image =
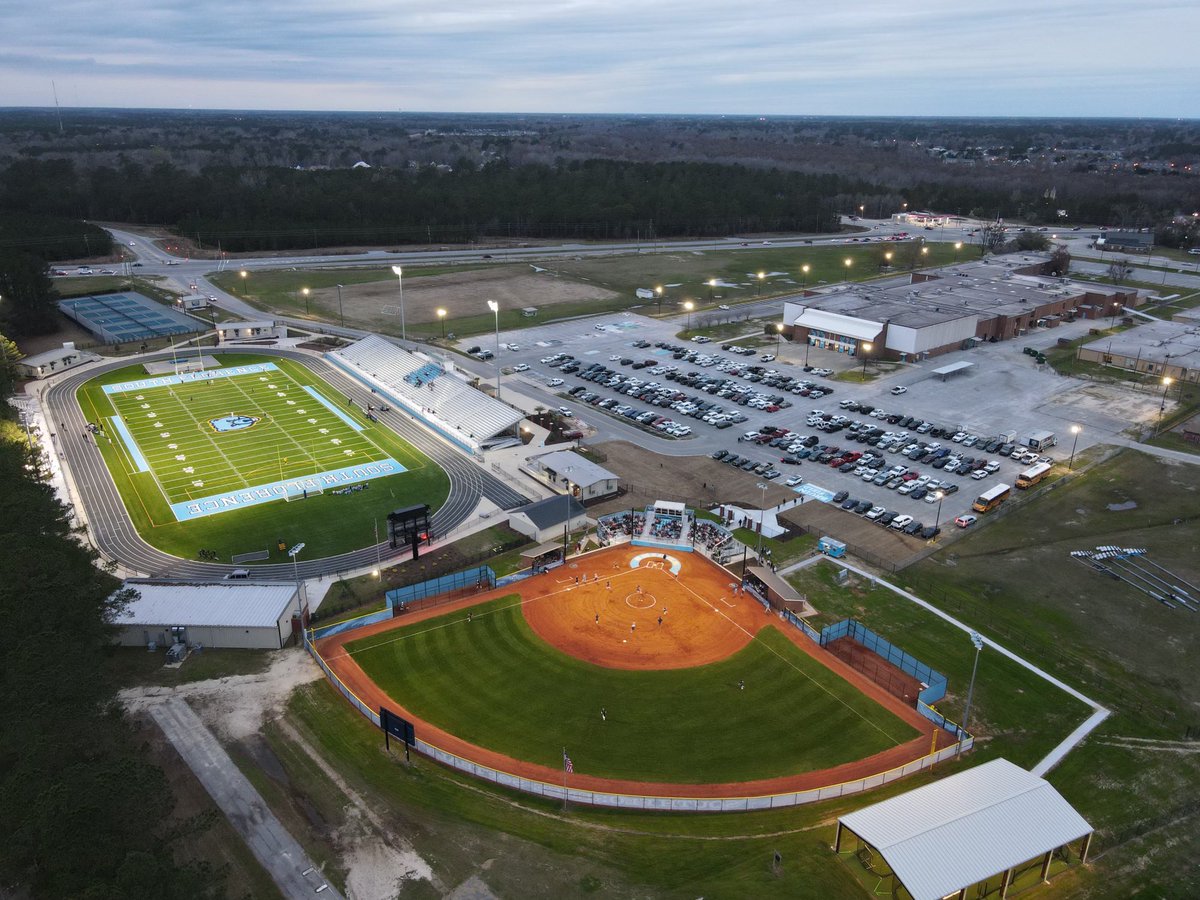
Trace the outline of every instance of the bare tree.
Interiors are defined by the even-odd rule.
[[[1049,263],[1049,272],[1059,277],[1065,277],[1069,271],[1072,258],[1068,249],[1062,245],[1058,245],[1052,254]]]
[[[1121,258],[1110,263],[1107,270],[1107,275],[1115,285],[1119,285],[1125,281],[1132,274],[1133,268],[1127,259]]]

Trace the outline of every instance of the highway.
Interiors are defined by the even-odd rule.
[[[92,440],[84,437],[86,421],[74,395],[80,385],[102,373],[131,364],[124,358],[83,370],[56,383],[45,394],[48,419],[57,425],[57,449],[65,454],[93,543],[105,557],[141,573],[178,578],[218,578],[234,569],[234,565],[205,563],[178,558],[151,547],[137,533],[99,451]],[[413,422],[407,414],[395,410],[379,414],[381,421],[444,469],[450,480],[450,494],[432,518],[434,538],[445,535],[467,520],[483,497],[505,510],[530,502],[529,498],[497,479],[481,465]],[[378,559],[395,558],[408,551],[393,551],[386,542],[334,557],[299,561],[296,571],[291,563],[254,567],[255,577],[289,580],[296,574],[306,578],[376,565]],[[339,392],[355,399],[363,408],[372,398],[368,390],[323,360],[301,352],[270,351],[303,364]],[[262,353],[261,348],[223,348],[220,353]],[[169,353],[140,356],[138,360],[170,359]]]

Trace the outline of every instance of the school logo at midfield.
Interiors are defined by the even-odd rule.
[[[222,433],[243,430],[251,427],[261,420],[258,417],[239,415],[231,413],[227,416],[210,420],[209,423],[215,432]]]

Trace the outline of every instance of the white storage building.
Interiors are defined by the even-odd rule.
[[[153,643],[161,647],[180,642],[214,648],[278,649],[291,639],[293,618],[297,613],[297,588],[294,584],[237,580],[207,583],[130,579],[124,585],[141,595],[113,619],[119,630],[116,642],[123,646],[146,646]]]

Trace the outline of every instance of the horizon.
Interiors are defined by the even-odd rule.
[[[1003,9],[967,8],[954,0],[928,0],[917,9],[879,0],[862,0],[849,11],[785,0],[765,0],[750,13],[716,0],[580,0],[552,6],[521,0],[466,0],[453,7],[346,0],[335,16],[314,0],[265,1],[248,7],[212,0],[173,10],[139,0],[113,7],[93,0],[64,0],[63,4],[12,7],[6,20],[8,40],[0,65],[7,100],[20,108],[181,109],[378,112],[411,109],[490,113],[525,109],[549,114],[1055,118],[1063,107],[1082,118],[1191,120],[1200,117],[1192,36],[1200,32],[1200,6],[1189,0],[1148,0],[1136,6],[1116,0],[1065,0],[1050,7],[1038,0],[1011,0]]]

